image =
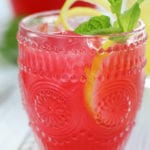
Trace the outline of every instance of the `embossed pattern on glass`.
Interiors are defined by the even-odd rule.
[[[71,33],[42,33],[38,31],[34,27],[40,24],[44,16],[49,17],[56,16],[59,12],[50,12],[52,13],[41,14],[38,16],[29,17],[22,22],[18,33],[19,51],[19,56],[18,58],[20,73],[19,72],[21,92],[22,90],[23,103],[28,115],[30,124],[39,145],[44,150],[114,150],[122,150],[135,124],[137,113],[140,107],[144,86],[145,75],[144,72],[144,67],[146,62],[145,55],[145,46],[146,36],[143,24],[140,22],[139,30],[123,35],[129,39],[123,43],[116,43],[106,49],[101,48],[102,43],[106,41],[111,37],[107,36],[102,36],[98,37],[90,36],[81,36],[71,35]],[[40,22],[36,21],[36,19],[42,18]],[[30,24],[33,19],[35,23]]]

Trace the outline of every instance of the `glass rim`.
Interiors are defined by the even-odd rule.
[[[53,15],[57,13],[58,15],[60,11],[61,10],[52,10],[50,11],[45,11],[33,14],[30,15],[25,17],[20,21],[19,28],[23,29],[28,32],[38,35],[45,37],[73,37],[86,38],[101,37],[101,38],[104,37],[115,37],[124,36],[128,36],[132,34],[135,34],[139,32],[144,30],[145,29],[145,25],[143,21],[141,20],[143,19],[139,19],[138,22],[139,24],[134,30],[127,32],[116,33],[108,34],[90,35],[82,35],[78,34],[74,35],[60,34],[58,34],[62,32],[53,32],[49,33],[41,32],[36,30],[32,30],[31,27],[27,27],[27,22],[39,17],[43,17],[47,15]]]

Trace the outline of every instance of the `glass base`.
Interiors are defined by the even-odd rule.
[[[149,101],[150,93],[150,78],[149,76],[146,80],[145,87],[141,109],[139,112],[138,118],[137,119],[136,124],[127,143],[125,150],[150,150],[150,116],[149,118],[150,110],[149,108],[150,104],[150,99]],[[23,142],[20,146],[19,150],[39,150],[34,138],[31,131],[30,131],[25,138]]]

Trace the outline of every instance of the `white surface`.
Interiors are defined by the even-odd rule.
[[[9,67],[10,68],[5,69],[1,67],[0,70],[0,150],[18,150],[20,145],[24,139],[24,138],[28,132],[29,128],[28,127],[27,121],[27,118],[23,110],[20,98],[20,94],[17,81],[17,70],[18,69]]]

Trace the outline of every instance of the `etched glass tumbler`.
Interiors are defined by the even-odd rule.
[[[19,54],[18,58],[19,68],[19,76],[20,86],[22,94],[23,104],[28,115],[29,121],[39,147],[44,150],[122,150],[135,124],[137,113],[140,107],[144,86],[145,75],[144,71],[144,67],[146,63],[145,52],[145,42],[147,37],[145,31],[145,27],[141,20],[138,26],[134,31],[115,35],[87,36],[77,35],[70,31],[62,31],[62,28],[55,27],[55,22],[58,16],[59,12],[55,11],[50,12],[40,13],[27,17],[21,21],[18,32]],[[77,20],[73,19],[73,25]]]

